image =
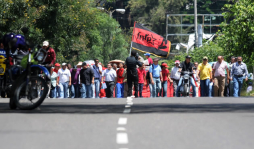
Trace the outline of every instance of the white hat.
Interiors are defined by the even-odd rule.
[[[63,66],[67,65],[67,63],[62,63],[62,67]]]
[[[44,41],[43,44],[43,46],[49,46],[49,42],[48,41]]]
[[[82,66],[82,62],[80,62],[76,65],[78,66]]]

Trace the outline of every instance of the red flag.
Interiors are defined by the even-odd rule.
[[[140,24],[135,22],[133,31],[132,44],[132,48],[134,49],[145,53],[149,53],[159,57],[168,57],[168,56],[170,52],[171,42],[167,40],[161,36],[146,28]]]

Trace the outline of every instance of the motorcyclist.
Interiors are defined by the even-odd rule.
[[[186,60],[180,64],[180,71],[182,72],[186,71],[189,72],[193,72],[194,74],[193,67],[194,69],[194,64],[190,62],[191,60],[191,56],[187,55],[186,58]],[[190,85],[191,85],[193,90],[193,94],[192,97],[196,97],[196,86],[192,75],[190,78]],[[177,89],[177,97],[180,97],[180,92],[179,94],[180,88],[181,87],[183,80],[182,82],[183,78],[182,76],[179,81],[179,83]]]

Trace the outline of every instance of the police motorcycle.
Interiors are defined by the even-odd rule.
[[[184,71],[181,72],[182,82],[180,88],[180,94],[182,94],[182,96],[186,97],[190,95],[190,80],[193,74],[192,72]]]
[[[11,33],[4,36],[4,44],[7,55],[5,62],[0,64],[1,66],[5,65],[4,69],[0,69],[0,73],[1,77],[0,81],[0,85],[1,94],[6,93],[10,100],[9,105],[11,109],[31,110],[36,108],[41,105],[44,100],[49,92],[49,88],[46,81],[50,80],[50,74],[48,70],[43,66],[39,64],[44,62],[47,56],[47,52],[43,49],[32,48],[31,47],[23,35],[16,35]],[[13,54],[17,49],[22,50],[20,49],[27,51],[27,55],[17,54]],[[13,61],[13,65],[10,65],[9,58],[10,56]],[[21,66],[23,61],[23,67]],[[43,73],[44,79],[42,76]]]

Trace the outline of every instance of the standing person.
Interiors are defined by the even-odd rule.
[[[153,61],[151,57],[150,59],[150,53],[148,53],[144,54],[144,55],[148,61],[149,65],[149,66],[153,64]]]
[[[180,68],[181,66],[180,70],[181,72],[185,71],[189,72],[193,72],[193,70],[194,64],[190,62],[191,60],[191,56],[187,55],[185,61],[180,64]],[[192,86],[193,90],[193,97],[196,97],[196,86],[194,80],[194,79],[192,76],[190,79],[190,85]],[[180,93],[179,93],[181,85],[182,85],[182,79],[184,78],[180,77],[179,83],[177,89],[177,96],[180,97]]]
[[[70,68],[71,76],[72,83],[71,88],[71,98],[79,98],[79,93],[80,95],[79,91],[80,87],[79,80],[80,71],[82,66],[82,62],[80,62],[76,65],[76,69],[75,67],[71,69]]]
[[[113,68],[116,72],[118,70],[117,65],[115,62],[113,65]]]
[[[173,79],[174,94],[175,98],[177,95],[177,87],[179,83],[180,77],[180,68],[179,70],[180,61],[178,60],[175,61],[175,66],[171,69],[171,73],[170,78]]]
[[[125,69],[123,68],[124,64],[122,63],[120,63],[119,66],[119,68],[116,73],[117,73],[116,89],[116,98],[123,98],[124,96],[124,73]]]
[[[146,83],[146,75],[145,66],[142,62],[142,66],[138,68],[137,67],[138,77],[138,85],[139,97],[142,98],[143,98],[142,94],[143,88]]]
[[[102,71],[102,67],[103,66],[99,65],[99,61],[98,59],[94,59],[95,65],[92,66],[92,67],[94,71],[94,85],[95,91],[92,92],[95,92],[95,98],[99,98],[100,90],[100,86]]]
[[[108,63],[107,68],[107,69],[102,72],[102,79],[101,83],[103,83],[105,79],[106,87],[107,85],[106,92],[106,97],[109,98],[113,98],[114,87],[115,85],[116,71],[112,68],[112,64]]]
[[[81,94],[81,98],[91,98],[92,96],[91,97],[92,93],[91,95],[92,89],[92,84],[94,84],[94,71],[90,68],[88,66],[86,62],[83,62],[82,64],[82,68],[84,68],[80,70],[80,84],[81,88],[80,90]]]
[[[198,64],[199,66],[198,62],[194,62],[194,69],[193,67],[194,71],[193,77],[196,84],[196,97],[199,97],[199,93],[200,81],[199,76],[197,74]]]
[[[213,71],[214,90],[214,97],[218,97],[219,96],[224,97],[224,93],[225,83],[226,79],[225,81],[225,70],[227,71],[227,75],[229,75],[228,67],[226,63],[223,60],[222,56],[218,56],[218,61],[214,64]],[[229,79],[229,76],[228,77]]]
[[[240,93],[242,88],[244,78],[247,83],[248,79],[248,72],[246,64],[242,62],[242,58],[243,57],[239,56],[238,55],[237,62],[233,64],[231,72],[231,77],[230,75],[231,82],[233,79],[234,85],[234,91],[233,96],[236,97],[240,97]]]
[[[70,72],[67,68],[67,64],[66,63],[62,63],[62,68],[58,70],[58,75],[59,77],[57,79],[57,84],[55,85],[59,86],[60,90],[60,98],[68,98],[68,86],[71,86],[71,76]]]
[[[210,81],[212,81],[212,68],[210,64],[208,62],[208,57],[204,56],[206,57],[203,57],[203,62],[200,64],[198,66],[197,76],[201,75],[200,76],[200,81],[201,93],[201,97],[208,97],[209,95],[209,89]]]
[[[135,97],[138,98],[138,76],[136,66],[138,65],[139,67],[142,66],[141,62],[138,61],[138,56],[136,51],[131,51],[131,56],[127,58],[125,64],[126,62],[127,68],[127,75],[128,91],[128,97],[131,97],[132,95],[132,82],[134,82]]]
[[[162,83],[163,93],[163,97],[167,97],[167,87],[168,89],[167,83],[169,79],[170,81],[170,74],[168,69],[166,68],[168,68],[167,63],[163,63],[162,66]]]
[[[45,64],[47,69],[48,69],[51,74],[52,74],[51,69],[51,67],[53,67],[56,60],[56,55],[54,49],[50,47],[49,43],[48,41],[44,41],[43,43],[43,47],[42,48],[47,51],[47,56],[44,63],[42,64]]]
[[[60,96],[60,90],[59,86],[56,85],[55,89],[53,86],[51,89],[51,98],[59,98]],[[60,69],[61,65],[58,63],[56,63],[55,66],[56,67],[54,67],[52,72],[56,72],[54,73],[58,74],[58,70]],[[56,80],[57,82],[57,77]]]
[[[227,73],[226,69],[225,72],[225,82],[224,95],[225,97],[229,97],[229,87],[230,79],[231,78],[227,77],[230,76],[230,70],[229,64],[225,61],[223,56],[222,55],[222,60],[226,63],[229,70]],[[227,74],[229,71],[229,74],[227,75]]]
[[[68,62],[67,67],[70,71],[72,69],[72,65],[69,63]]]
[[[233,97],[234,87],[233,80],[232,82],[230,78],[229,89],[229,96],[232,97]],[[232,67],[235,62],[237,62],[234,55],[233,57],[232,55],[231,60],[231,61],[229,65],[229,71],[231,77]]]
[[[160,66],[159,64],[158,66],[158,62],[159,60],[160,59],[156,58],[152,61],[155,63],[151,65],[150,68],[149,73],[150,71],[150,76],[152,87],[152,93],[153,91],[152,95],[153,99],[155,97],[158,97],[158,94],[161,89],[161,82],[163,81],[162,72],[161,72],[162,70]]]

